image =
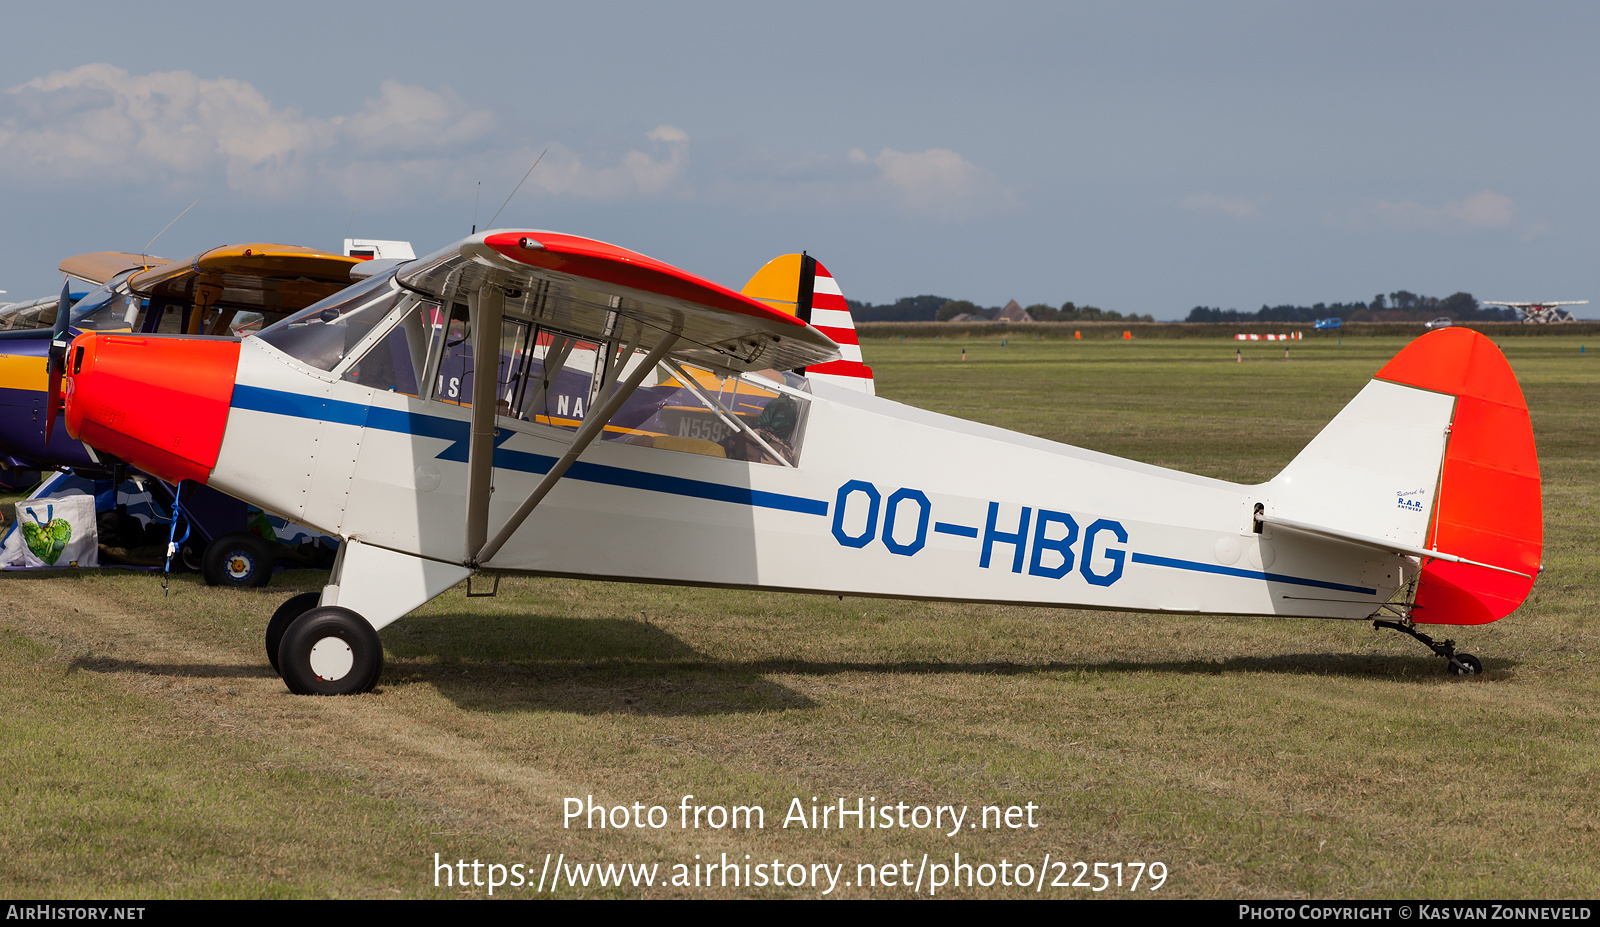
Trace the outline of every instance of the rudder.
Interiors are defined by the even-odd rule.
[[[742,294],[761,301],[780,311],[796,316],[813,326],[840,345],[842,357],[838,360],[806,368],[804,372],[807,377],[839,384],[871,395],[875,394],[872,370],[863,363],[857,334],[847,304],[837,283],[822,264],[803,253],[778,256],[762,267],[743,288]]]
[[[1376,374],[1377,379],[1456,396],[1456,402],[1442,468],[1439,491],[1428,527],[1427,547],[1516,571],[1522,575],[1436,560],[1425,561],[1413,606],[1413,619],[1418,623],[1482,625],[1499,619],[1517,608],[1530,593],[1542,554],[1542,511],[1540,478],[1535,443],[1525,398],[1505,357],[1490,339],[1465,327],[1435,331],[1412,342]]]

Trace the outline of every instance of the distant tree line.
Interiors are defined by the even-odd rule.
[[[1069,301],[1057,308],[1044,304],[1029,305],[1026,310],[1038,321],[1066,322],[1079,321],[1133,321],[1154,322],[1152,315],[1123,314],[1116,311],[1105,310],[1092,306],[1078,306]]]
[[[1003,307],[982,307],[966,300],[952,300],[942,296],[923,295],[901,298],[894,303],[877,305],[846,300],[855,322],[916,321],[947,321],[964,313],[990,321],[996,318]],[[1036,303],[1025,308],[1035,320],[1059,322],[1082,321],[1154,321],[1151,316],[1128,315],[1091,306],[1078,306],[1069,300],[1058,307]]]
[[[1370,302],[1267,306],[1252,312],[1195,306],[1184,321],[1241,323],[1258,322],[1306,322],[1335,317],[1348,321],[1424,321],[1443,316],[1460,321],[1515,321],[1521,316],[1511,308],[1481,306],[1471,294],[1460,291],[1442,299],[1401,290],[1388,294],[1376,294]],[[1002,307],[984,307],[967,300],[953,300],[935,294],[902,298],[891,304],[876,305],[846,300],[854,318],[858,322],[897,321],[913,322],[946,321],[964,314],[993,321],[1000,313]],[[1154,321],[1152,315],[1125,314],[1088,305],[1081,306],[1069,301],[1058,307],[1038,303],[1025,308],[1038,321],[1056,322],[1123,321]]]
[[[950,301],[947,297],[927,295],[902,298],[891,304],[874,305],[851,300],[846,301],[854,320],[858,322],[895,321],[934,321],[940,308]]]
[[[1337,317],[1347,321],[1424,321],[1439,317],[1449,317],[1458,321],[1515,321],[1520,315],[1511,308],[1481,306],[1471,294],[1458,292],[1442,299],[1401,290],[1387,295],[1378,294],[1369,302],[1318,304],[1309,307],[1289,305],[1266,306],[1254,312],[1195,306],[1184,321],[1195,322],[1310,322],[1320,319]]]

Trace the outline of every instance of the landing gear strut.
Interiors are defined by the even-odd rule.
[[[1435,654],[1448,660],[1448,671],[1451,675],[1466,676],[1483,674],[1482,664],[1476,656],[1468,653],[1457,653],[1454,640],[1447,640],[1441,643],[1434,640],[1428,635],[1417,630],[1414,623],[1409,620],[1399,621],[1380,619],[1373,619],[1374,629],[1390,629],[1412,636],[1431,649]]]

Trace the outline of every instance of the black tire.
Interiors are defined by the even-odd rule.
[[[272,551],[269,544],[257,536],[242,531],[221,536],[206,547],[202,560],[202,573],[207,585],[245,588],[266,586],[271,578],[273,563]]]
[[[365,619],[353,611],[335,606],[320,606],[308,610],[288,625],[279,644],[278,664],[279,672],[290,691],[302,695],[348,695],[368,692],[375,686],[382,670],[383,650],[378,634]]]
[[[1449,672],[1453,675],[1463,676],[1468,675],[1481,675],[1483,671],[1481,662],[1475,655],[1464,653],[1455,654],[1455,659],[1450,662],[1448,666]]]
[[[318,606],[321,592],[308,592],[294,596],[282,604],[273,614],[266,629],[265,636],[265,645],[268,658],[275,672],[279,670],[279,649],[283,635],[289,626],[304,613]]]

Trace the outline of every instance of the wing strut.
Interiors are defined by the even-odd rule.
[[[662,339],[599,408],[590,410],[568,449],[497,533],[472,556],[467,565],[475,569],[492,559],[560,479],[570,466],[595,438],[602,434],[606,424],[650,372],[664,359],[679,340],[677,333],[666,333]],[[486,525],[488,504],[486,492],[481,508],[469,510],[469,524],[474,517],[481,517]],[[474,405],[474,423],[477,419],[478,407]]]
[[[469,315],[473,325],[474,378],[469,443],[466,548],[468,555],[482,548],[486,538],[490,496],[492,492],[495,421],[504,301],[504,291],[496,285],[486,282],[470,300]]]

